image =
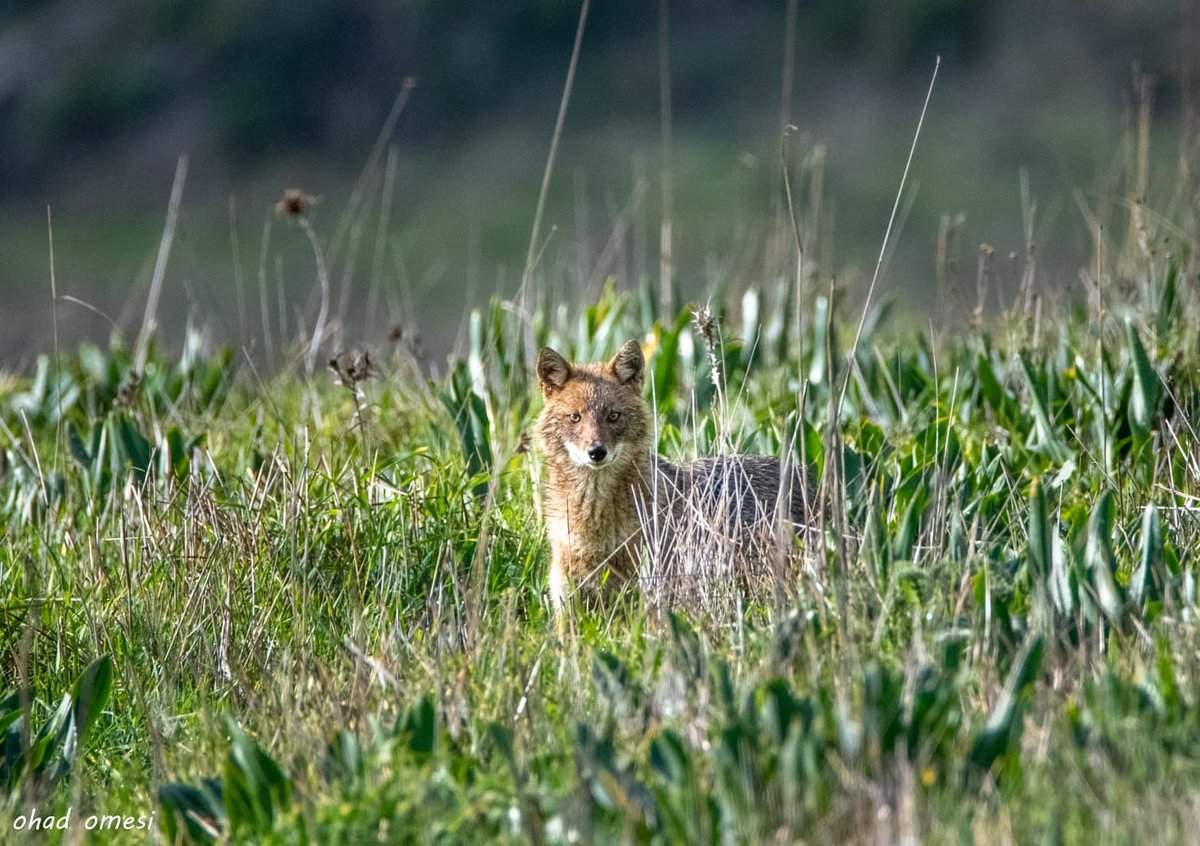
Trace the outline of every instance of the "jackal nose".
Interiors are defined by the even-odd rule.
[[[590,459],[594,462],[598,463],[604,460],[607,455],[607,450],[603,443],[596,441],[589,445],[587,452]]]

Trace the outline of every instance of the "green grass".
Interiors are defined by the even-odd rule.
[[[912,331],[872,319],[856,350],[849,349],[858,316],[807,292],[795,326],[789,281],[714,305],[721,329],[719,385],[685,311],[665,324],[650,321],[650,291],[612,292],[581,310],[536,293],[527,322],[501,300],[470,316],[469,353],[434,381],[424,377],[404,346],[374,351],[371,372],[305,379],[288,367],[267,378],[189,333],[177,351],[157,345],[137,378],[122,340],[41,359],[33,375],[0,375],[0,685],[0,779],[0,842],[25,842],[20,815],[72,813],[77,835],[91,815],[153,816],[160,842],[779,842],[1170,842],[1193,838],[1200,798],[1196,561],[1200,548],[1200,357],[1197,261],[1189,214],[1149,216],[1148,251],[1113,237],[1096,302],[1008,313],[984,330]],[[575,610],[560,637],[543,594],[548,550],[536,515],[540,462],[522,443],[538,401],[525,351],[547,342],[576,359],[607,357],[628,337],[647,338],[662,451],[676,457],[708,452],[721,442],[775,455],[792,445],[822,478],[822,520],[785,585],[745,597],[739,614],[650,609],[628,594],[607,613]],[[99,842],[145,842],[144,831],[92,836]]]

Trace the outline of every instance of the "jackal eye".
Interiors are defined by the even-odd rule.
[[[619,411],[613,411],[608,414],[608,422],[613,423],[617,422],[621,415]]]
[[[569,414],[569,420],[573,423],[578,423],[581,419],[581,415],[577,412],[573,412]]]

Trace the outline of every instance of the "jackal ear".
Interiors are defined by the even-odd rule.
[[[641,385],[644,371],[644,360],[640,344],[635,340],[628,340],[608,364],[608,370],[620,383]]]
[[[543,347],[539,352],[536,366],[539,381],[543,394],[548,395],[563,387],[571,376],[571,368],[569,362],[554,350],[548,347]]]

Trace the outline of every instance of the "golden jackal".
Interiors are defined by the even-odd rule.
[[[548,588],[556,611],[560,611],[571,590],[593,589],[605,580],[622,584],[640,576],[657,601],[679,599],[681,583],[702,591],[714,582],[770,572],[769,565],[787,556],[796,527],[803,524],[806,512],[804,474],[794,466],[782,474],[780,461],[766,456],[737,455],[703,459],[677,466],[654,455],[650,409],[642,396],[644,359],[637,341],[628,341],[608,363],[573,364],[548,347],[539,351],[537,373],[545,404],[535,428],[549,471],[541,507],[552,551]],[[644,550],[649,565],[639,572]]]

